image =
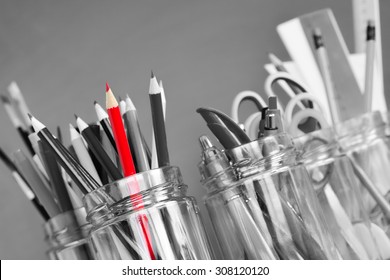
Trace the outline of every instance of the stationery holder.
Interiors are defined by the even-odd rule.
[[[382,256],[374,238],[372,230],[373,226],[370,221],[362,199],[361,189],[364,188],[363,183],[355,173],[352,163],[348,157],[339,151],[340,148],[335,136],[335,132],[333,128],[325,128],[294,138],[294,144],[300,152],[300,162],[304,164],[309,174],[315,191],[335,243],[343,259],[380,259],[389,257],[388,253]]]
[[[390,162],[390,140],[386,135],[386,125],[379,111],[365,114],[351,119],[335,126],[335,128],[342,151],[346,153],[350,158],[361,170],[362,179],[375,191],[371,194],[367,188],[361,188],[362,197],[371,221],[383,229],[390,238],[390,174],[389,170]]]
[[[205,202],[225,258],[232,259],[338,259],[339,255],[330,236],[324,219],[318,206],[318,202],[306,170],[303,165],[297,163],[296,159],[297,153],[289,136],[285,132],[254,141],[225,152],[234,164],[211,175],[204,171],[210,168],[202,163],[199,166],[203,178],[202,183],[208,191]]]
[[[85,196],[84,203],[88,213],[87,219],[92,223],[92,229],[90,235],[90,241],[97,259],[159,259],[168,260],[177,259],[181,260],[204,259],[211,259],[212,255],[195,199],[186,195],[187,187],[183,182],[182,176],[178,167],[169,166],[135,174],[106,185],[92,192]],[[147,245],[150,240],[151,248]]]
[[[67,211],[56,216],[47,221],[44,225],[44,229],[46,237],[45,239],[50,248],[47,252],[48,257],[53,260],[85,260],[94,259],[91,249],[88,242],[88,238],[90,227],[86,220],[86,213],[84,208],[79,208],[72,211]]]

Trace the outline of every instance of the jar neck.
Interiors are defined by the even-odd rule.
[[[307,134],[297,137],[293,140],[297,149],[299,152],[299,162],[306,164],[311,164],[318,161],[327,159],[336,156],[340,154],[339,149],[339,145],[337,141],[335,136],[335,132],[333,128],[324,128],[326,129],[317,130]]]
[[[202,180],[201,182],[203,186],[207,191],[209,194],[215,192],[225,189],[233,184],[237,181],[237,176],[236,172],[234,168],[230,166],[230,167],[224,169],[217,173],[212,176],[208,177],[207,180]]]
[[[279,168],[292,165],[296,163],[297,156],[297,152],[290,136],[285,133],[281,133],[266,137],[260,139],[235,148],[227,151],[226,152],[232,160],[234,168],[237,172],[239,179],[247,177],[260,172],[273,171]]]
[[[138,211],[160,202],[178,198],[186,195],[187,186],[183,182],[179,168],[170,166],[151,170],[136,174],[108,184],[88,194],[84,198],[84,204],[88,213],[87,220],[94,225],[98,225],[125,213],[129,213]]]
[[[46,237],[46,241],[53,247],[60,246],[64,246],[70,243],[78,241],[87,237],[90,227],[90,226],[86,220],[86,213],[85,208],[79,208],[72,211],[68,211],[60,214],[54,217],[47,221],[44,225],[44,229]]]
[[[386,125],[383,120],[380,112],[375,111],[375,112],[370,113],[351,119],[336,126],[336,131],[340,145],[343,150],[348,150],[353,149],[358,146],[368,143],[374,140],[374,139],[386,137]]]
[[[256,160],[246,163],[242,162],[241,164],[234,165],[237,171],[237,175],[239,179],[247,178],[256,174],[268,172],[273,172],[280,169],[294,165],[297,163],[297,159],[298,153],[295,148],[290,147],[270,156]]]

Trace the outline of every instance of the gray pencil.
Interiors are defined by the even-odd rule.
[[[134,152],[133,155],[135,158],[137,170],[139,172],[150,170],[149,162],[147,153],[144,144],[143,139],[139,125],[137,111],[134,105],[129,96],[127,96],[126,101],[126,111],[123,116],[127,130],[127,136],[130,143],[130,146]]]

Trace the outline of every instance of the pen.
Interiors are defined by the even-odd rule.
[[[215,109],[209,108],[198,108],[197,111],[203,118],[206,122],[209,128],[216,137],[221,144],[223,145],[225,149],[230,149],[250,142],[250,139],[240,127],[240,126],[229,117],[225,114]]]

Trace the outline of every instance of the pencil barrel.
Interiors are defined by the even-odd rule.
[[[88,220],[93,226],[90,236],[91,246],[96,249],[94,253],[98,259],[151,259],[150,249],[146,241],[150,240],[154,258],[166,260],[173,259],[211,259],[212,255],[195,199],[186,195],[187,186],[183,182],[179,168],[170,166],[144,172],[119,180],[93,191],[85,197],[84,203],[88,213]],[[102,194],[110,194],[110,201],[102,199]]]

